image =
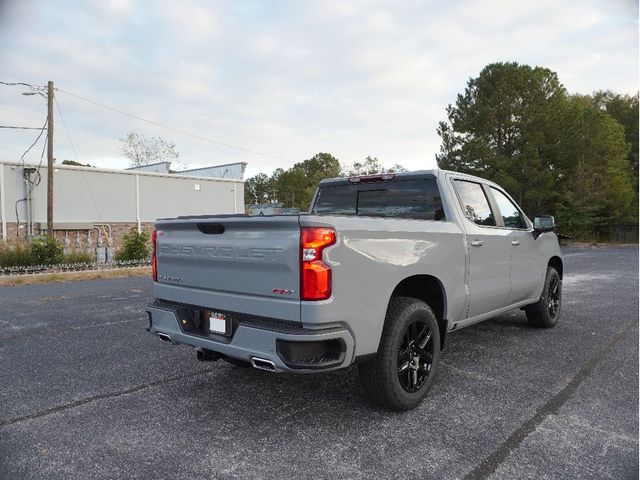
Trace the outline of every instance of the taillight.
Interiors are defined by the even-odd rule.
[[[328,299],[331,295],[331,268],[322,261],[322,251],[329,246],[335,244],[336,240],[336,233],[332,228],[320,227],[303,227],[301,230],[301,286],[300,291],[302,300],[323,300]]]
[[[152,257],[151,261],[152,265],[152,273],[153,281],[157,283],[157,260],[156,253],[157,233],[155,229],[152,233]]]

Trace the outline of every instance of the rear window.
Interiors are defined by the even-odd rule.
[[[440,194],[435,178],[433,179],[407,180],[330,186],[320,188],[319,192],[312,210],[313,214],[336,215],[351,215],[381,217],[406,218],[428,220],[445,220]]]

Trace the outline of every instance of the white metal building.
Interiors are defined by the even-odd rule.
[[[79,246],[89,247],[91,243],[86,240],[101,225],[106,237],[103,241],[116,248],[122,232],[126,232],[133,226],[139,229],[149,228],[157,218],[201,214],[244,213],[244,183],[243,179],[205,177],[183,172],[179,175],[175,174],[128,170],[115,170],[78,166],[56,165],[54,176],[54,229],[58,238],[63,237],[68,245],[70,236]],[[0,161],[0,215],[2,240],[11,242],[46,230],[47,165],[19,164],[15,162]]]

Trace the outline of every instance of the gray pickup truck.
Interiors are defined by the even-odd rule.
[[[196,347],[198,360],[223,360],[274,372],[320,372],[358,364],[360,379],[368,398],[375,404],[394,410],[407,410],[421,403],[433,381],[447,334],[516,308],[524,309],[531,326],[554,327],[560,316],[563,263],[552,217],[538,217],[532,223],[502,187],[477,177],[439,170],[322,180],[307,214],[253,217],[242,215],[192,216],[158,220],[153,237],[154,302],[147,306],[149,321],[148,330],[165,342]]]

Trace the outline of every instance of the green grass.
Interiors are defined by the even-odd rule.
[[[67,264],[86,263],[94,263],[94,256],[87,253],[74,252],[64,255],[63,263]]]
[[[20,244],[13,246],[0,243],[0,267],[8,267],[29,266],[41,263],[34,255],[33,250],[24,244]],[[60,263],[66,264],[89,263],[94,263],[95,260],[93,255],[82,252],[72,252],[63,256]]]
[[[21,244],[14,246],[5,245],[0,243],[0,267],[28,266],[33,264],[34,262],[29,250],[28,246]]]

